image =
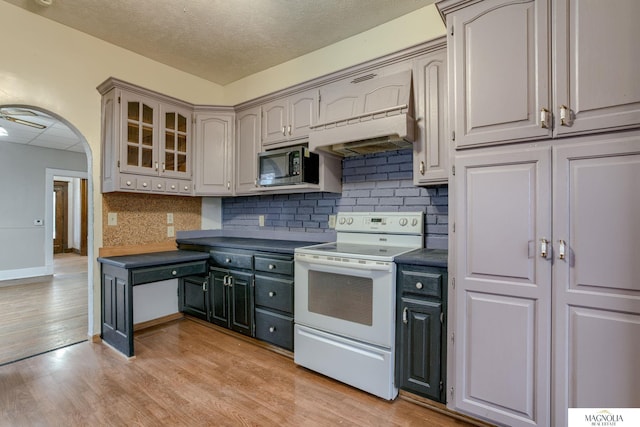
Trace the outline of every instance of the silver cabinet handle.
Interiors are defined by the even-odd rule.
[[[159,167],[159,166],[158,162],[155,162],[155,170],[158,171]]]
[[[425,166],[424,161],[422,161],[420,162],[419,171],[421,175],[424,175],[425,173]]]
[[[162,172],[164,173],[166,170],[165,162],[163,162],[162,165]]]
[[[230,187],[230,181],[227,181],[227,188],[229,191]]]
[[[272,333],[274,333],[276,330],[275,326],[270,326],[269,328],[269,332]]]
[[[229,276],[227,275],[226,274],[223,278],[223,286],[228,286],[228,280]]]
[[[207,283],[206,281],[202,283],[202,288],[203,292],[206,292],[207,290]]]
[[[548,110],[545,108],[541,108],[540,113],[540,119],[541,127],[544,128],[548,128],[548,122],[547,124],[548,116]]]
[[[548,250],[548,245],[549,241],[547,239],[543,238],[541,239],[540,240],[540,255],[541,257],[546,259],[547,258]]]
[[[423,288],[423,284],[421,282],[417,282],[415,285],[415,286],[417,289],[421,289]]]
[[[407,324],[408,322],[408,308],[406,307],[404,307],[402,315],[402,320],[404,324]]]
[[[563,239],[559,240],[559,255],[558,255],[560,260],[564,260],[566,257],[566,243]]]
[[[268,293],[269,297],[273,298],[276,294],[274,291],[271,291]]]
[[[286,127],[284,126],[282,126],[282,132],[283,136],[286,136]]]
[[[288,134],[290,137],[292,133],[292,129],[291,125],[288,125]]]
[[[561,105],[560,108],[560,124],[563,126],[568,126],[568,119],[567,115],[568,111],[568,107],[564,105]]]

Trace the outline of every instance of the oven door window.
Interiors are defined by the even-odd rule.
[[[373,282],[371,278],[310,270],[308,274],[308,308],[309,312],[315,313],[368,326],[372,326],[373,318]]]

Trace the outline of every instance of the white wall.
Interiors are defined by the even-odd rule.
[[[4,280],[46,274],[50,274],[46,269],[45,234],[47,227],[34,225],[34,219],[42,219],[46,222],[51,220],[46,214],[46,168],[52,168],[85,172],[87,168],[86,155],[79,153],[75,153],[4,142],[0,142],[0,193],[3,201],[0,206],[0,280]]]

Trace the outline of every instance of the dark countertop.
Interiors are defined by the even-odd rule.
[[[129,269],[173,264],[194,261],[208,260],[210,254],[205,252],[186,250],[176,250],[170,251],[147,253],[129,255],[106,257],[99,257],[97,260],[102,263],[111,265],[122,268]]]
[[[271,239],[248,238],[236,237],[224,237],[219,237],[180,238],[176,240],[177,244],[212,247],[231,248],[270,252],[288,254],[293,254],[295,249],[300,247],[309,246],[323,242],[296,241]]]
[[[435,267],[447,267],[448,251],[440,249],[418,249],[396,257],[394,258],[395,264],[404,264],[419,265]]]

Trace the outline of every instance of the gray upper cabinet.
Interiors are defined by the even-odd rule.
[[[448,177],[448,165],[449,151],[447,146],[448,140],[446,135],[447,81],[446,58],[446,52],[444,48],[414,60],[414,74],[413,89],[415,94],[417,133],[413,151],[413,173],[415,185],[422,185],[447,183]]]
[[[236,116],[236,135],[235,188],[236,194],[246,194],[255,193],[258,188],[257,183],[257,154],[260,150],[261,109],[259,106],[238,112]]]
[[[194,191],[196,196],[228,196],[234,193],[234,134],[235,117],[232,109],[226,112],[220,111],[211,111],[206,110],[196,110],[195,117],[195,134]]]
[[[192,110],[190,105],[168,97],[138,88],[115,79],[109,79],[97,88],[102,95],[102,192],[118,191],[192,195]]]
[[[541,123],[540,109],[549,109],[550,97],[549,79],[550,71],[548,40],[548,9],[546,1],[485,0],[457,10],[458,4],[470,2],[442,2],[437,5],[446,14],[449,60],[449,120],[455,147],[460,148],[501,141],[512,141],[551,137],[551,129],[548,118],[546,124]]]
[[[446,17],[449,57],[451,135],[457,149],[504,142],[513,142],[636,127],[640,126],[640,82],[636,77],[640,55],[635,43],[640,37],[640,28],[631,17],[640,16],[640,3],[634,0],[621,0],[614,3],[581,0],[486,0],[479,2],[464,0],[445,0],[437,4],[441,12]],[[584,31],[584,28],[600,28],[602,31]],[[614,66],[617,73],[610,73]]]
[[[262,149],[281,147],[288,145],[293,141],[297,141],[308,137],[310,131],[310,127],[316,123],[318,112],[318,91],[315,89],[291,95],[285,98],[272,101],[262,105]]]
[[[640,26],[637,21],[640,16],[640,2],[636,0],[618,0],[614,2],[591,0],[559,0],[553,2],[554,66],[554,95],[555,133],[559,136],[591,132],[597,130],[612,130],[640,126],[640,49],[637,44],[640,39]]]

